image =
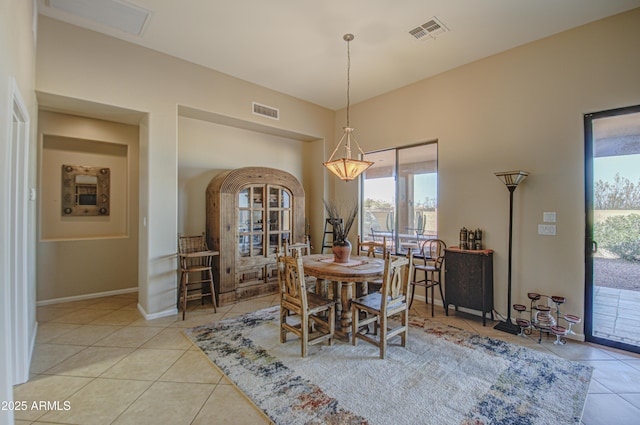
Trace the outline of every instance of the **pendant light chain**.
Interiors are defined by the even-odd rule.
[[[350,69],[351,65],[350,58],[350,43],[351,39],[347,38],[347,51],[348,55],[347,68],[347,107],[346,114],[347,122],[346,126],[350,128],[350,117],[349,113],[350,109]]]

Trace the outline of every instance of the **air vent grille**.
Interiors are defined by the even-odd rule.
[[[423,24],[409,31],[409,34],[418,40],[431,38],[435,39],[437,36],[449,31],[449,30],[439,19],[434,16],[427,21]]]
[[[268,106],[254,102],[252,102],[252,110],[253,114],[258,115],[272,119],[279,120],[279,109]]]

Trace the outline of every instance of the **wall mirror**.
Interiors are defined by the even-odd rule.
[[[107,216],[110,214],[109,206],[110,194],[110,169],[102,167],[73,165],[62,165],[62,216],[94,216],[98,215]]]

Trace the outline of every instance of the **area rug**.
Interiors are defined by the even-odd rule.
[[[236,318],[224,320],[186,330],[186,335],[276,424],[391,424],[395,425],[438,424],[519,424],[561,425],[579,424],[592,372],[591,367],[502,341],[485,337],[418,317],[412,317],[407,347],[403,348],[392,339],[385,361],[380,359],[378,348],[362,341],[355,347],[343,341],[336,341],[333,346],[323,345],[311,346],[307,358],[300,358],[300,341],[293,335],[286,344],[279,343],[279,307],[271,307]]]

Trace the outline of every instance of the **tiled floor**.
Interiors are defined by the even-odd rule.
[[[270,422],[180,333],[182,329],[260,309],[278,303],[278,296],[268,296],[221,308],[214,314],[210,306],[201,307],[195,302],[188,312],[186,322],[177,316],[145,321],[136,310],[136,293],[48,306],[38,308],[39,329],[29,382],[15,387],[14,400],[32,402],[59,402],[59,409],[43,408],[15,412],[17,424],[63,423],[68,424],[266,424]],[[583,418],[584,425],[608,424],[638,424],[640,416],[640,356],[585,343],[570,342],[563,346],[553,345],[553,337],[537,345],[537,340],[510,335],[482,325],[480,318],[459,313],[446,317],[439,307],[435,319],[448,324],[512,342],[588,364],[595,368]],[[422,302],[416,300],[412,313],[429,316],[430,312]]]

